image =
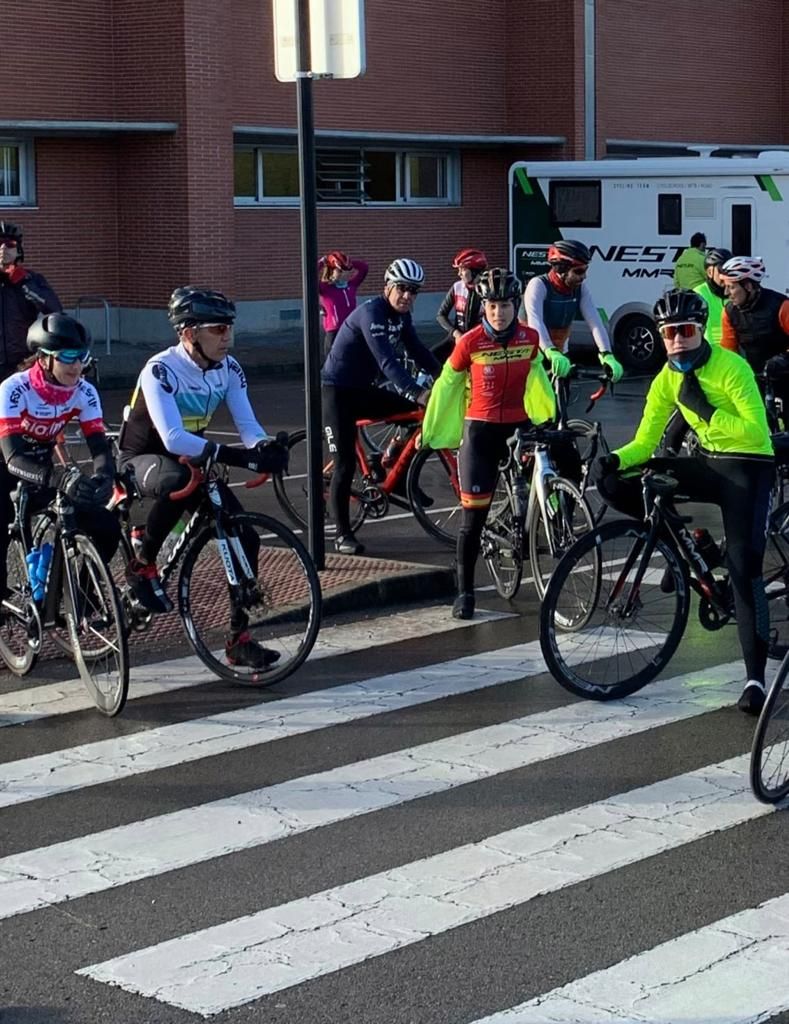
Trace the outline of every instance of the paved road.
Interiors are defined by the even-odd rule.
[[[664,677],[625,703],[577,702],[546,675],[537,640],[537,600],[526,585],[511,606],[482,590],[479,616],[469,624],[451,621],[445,604],[382,610],[330,620],[312,657],[297,675],[268,692],[241,690],[210,680],[184,657],[140,667],[123,717],[110,722],[83,708],[77,683],[44,690],[45,679],[0,681],[0,1023],[12,1024],[178,1024],[206,1019],[231,1024],[539,1024],[789,1022],[789,818],[757,803],[747,790],[747,759],[754,723],[732,708],[743,679],[733,628],[705,634],[693,615],[688,634]],[[404,522],[369,538],[385,552],[414,555],[416,528]],[[267,423],[288,426],[293,397],[278,390]],[[638,402],[623,399],[613,431],[627,432]],[[25,716],[14,710],[23,686],[33,704]]]

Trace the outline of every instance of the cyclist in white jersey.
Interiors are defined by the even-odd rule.
[[[132,466],[141,494],[155,499],[148,516],[138,557],[129,564],[126,581],[142,604],[155,613],[173,609],[157,575],[156,558],[166,536],[197,497],[174,503],[168,495],[184,487],[191,475],[187,467],[178,461],[182,455],[199,461],[208,459],[258,472],[279,473],[287,467],[287,449],[269,436],[257,420],[250,404],[245,375],[239,363],[229,354],[236,306],[220,292],[200,287],[188,286],[173,291],[167,313],[179,339],[177,344],[152,357],[143,368],[125,416],[120,441],[122,468]],[[229,662],[262,669],[273,663],[278,655],[259,646],[243,628],[236,630],[231,622],[225,647]],[[226,403],[244,447],[236,448],[206,440],[202,435],[222,401]],[[243,509],[229,488],[223,488],[224,505],[232,512]]]

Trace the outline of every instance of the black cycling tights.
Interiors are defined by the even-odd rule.
[[[764,683],[769,635],[769,613],[762,574],[770,496],[774,477],[774,464],[771,458],[755,456],[712,456],[700,451],[694,457],[656,458],[649,460],[648,467],[672,475],[679,481],[677,494],[696,502],[717,504],[721,509],[726,541],[726,558],[733,592],[737,627],[748,679]],[[613,507],[635,518],[643,518],[642,490],[640,476],[623,477],[612,473],[597,485],[599,493]]]
[[[395,393],[377,387],[361,388],[347,388],[324,385],[322,391],[324,430],[329,451],[334,460],[330,491],[330,512],[336,524],[338,537],[351,534],[349,507],[353,478],[356,466],[356,421],[360,419],[384,419],[389,415],[416,410],[417,406],[412,402]]]

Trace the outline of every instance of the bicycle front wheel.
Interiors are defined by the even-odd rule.
[[[671,544],[659,537],[645,565],[648,531],[642,524],[619,521],[600,525],[580,539],[565,554],[549,582],[541,608],[540,637],[542,651],[551,674],[566,689],[579,696],[601,701],[628,696],[653,680],[668,663],[679,644],[687,623],[690,601],[687,568]]]
[[[529,554],[534,585],[539,598],[543,598],[550,578],[561,557],[579,538],[593,529],[594,521],[587,504],[575,484],[560,477],[551,477],[546,480],[545,510],[535,507],[535,516],[530,526],[529,537]]]
[[[482,533],[481,552],[498,594],[507,601],[516,597],[521,582],[523,566],[523,523],[515,512],[515,499],[509,478],[506,474],[500,473],[487,521]]]
[[[763,576],[768,604],[770,621],[769,657],[781,660],[789,651],[789,504],[784,504],[771,514],[768,523],[766,545],[763,566]]]
[[[200,532],[186,549],[179,582],[179,609],[190,644],[200,659],[222,679],[258,686],[269,686],[287,677],[303,663],[313,648],[320,626],[322,601],[319,577],[309,553],[292,531],[279,521],[258,512],[225,516],[225,526],[231,548],[234,569],[242,584],[231,588],[213,524]],[[252,571],[252,577],[244,580],[238,545]]]
[[[78,535],[73,538],[73,553],[65,557],[62,583],[64,611],[72,655],[84,684],[99,711],[106,716],[116,716],[123,708],[127,698],[129,682],[129,665],[126,628],[117,592],[110,573],[93,544],[86,536]]]
[[[281,508],[291,523],[298,529],[307,529],[309,504],[308,500],[309,486],[307,467],[308,442],[305,429],[291,433],[288,440],[289,458],[289,469],[287,474],[275,474],[272,479],[276,496]],[[365,517],[365,506],[361,498],[365,486],[357,466],[355,471],[350,502],[350,520],[353,533],[360,528]],[[337,530],[328,517],[329,489],[334,464],[323,441],[323,493],[327,535],[333,535]]]
[[[758,722],[752,746],[750,766],[750,779],[753,792],[760,801],[767,803],[777,803],[789,795],[789,658],[784,658],[769,692]]]
[[[9,540],[6,561],[7,592],[0,605],[0,657],[11,672],[18,676],[25,676],[32,670],[41,647],[41,625],[37,610],[33,603],[28,578],[24,547],[20,539],[12,536]]]
[[[448,450],[437,450],[422,447],[415,455],[409,467],[406,484],[408,500],[418,523],[429,535],[449,546],[455,546],[462,519],[456,452]]]

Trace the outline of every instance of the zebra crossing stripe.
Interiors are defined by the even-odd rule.
[[[546,671],[538,640],[370,679],[330,689],[314,691],[174,725],[160,727],[127,736],[90,743],[0,765],[0,808],[6,807],[242,749],[408,707],[521,679]],[[595,653],[601,659],[612,651],[617,638],[602,636]],[[644,638],[644,646],[650,646],[652,638]]]
[[[407,611],[349,624],[323,627],[308,660],[317,660],[351,653],[432,634],[440,634],[460,628],[467,628],[498,620],[515,617],[513,613],[479,610],[472,621],[451,619],[445,606]],[[0,728],[49,717],[93,709],[94,705],[79,678],[67,681],[20,689],[0,695]],[[136,667],[131,669],[129,701],[183,688],[220,683],[195,655]]]
[[[474,1024],[584,1024],[592,1020],[597,1024],[669,1024],[689,1020],[703,1022],[720,1021],[729,1024],[754,1024],[789,1009],[789,984],[786,977],[789,960],[789,895],[783,895],[694,931],[517,1006],[479,1020]]]
[[[0,859],[0,918],[10,917],[285,838],[558,757],[696,716],[733,701],[732,677],[738,678],[739,666],[725,666],[700,674],[696,687],[685,688],[686,676],[656,684],[649,696],[639,695],[618,704],[578,703],[413,747],[238,795],[110,829]]]
[[[758,803],[747,790],[748,757],[741,756],[644,787],[297,900],[81,969],[80,974],[206,1017],[416,943],[515,906],[768,814],[775,809]]]

